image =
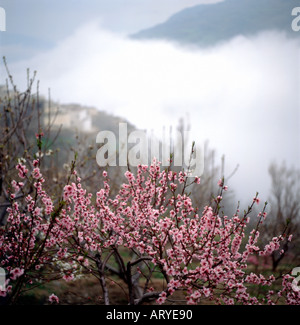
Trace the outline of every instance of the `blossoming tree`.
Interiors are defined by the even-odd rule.
[[[257,194],[250,205],[242,214],[238,209],[232,217],[223,215],[220,211],[222,196],[227,189],[223,178],[219,182],[219,191],[211,205],[200,211],[194,206],[187,190],[197,191],[200,182],[199,178],[191,179],[184,171],[177,173],[170,169],[162,169],[159,162],[153,161],[151,166],[138,166],[136,173],[126,172],[126,180],[115,197],[111,197],[109,176],[104,172],[104,183],[94,197],[83,188],[73,162],[70,174],[60,197],[50,197],[43,189],[43,185],[46,181],[40,171],[38,159],[31,164],[20,163],[16,166],[20,179],[12,181],[10,192],[11,207],[8,208],[8,217],[4,227],[0,227],[0,266],[7,271],[6,285],[0,292],[6,303],[15,303],[23,292],[41,283],[62,278],[67,281],[74,281],[79,276],[89,273],[98,279],[102,290],[103,304],[110,304],[110,295],[108,282],[112,273],[123,281],[129,304],[141,304],[154,299],[159,305],[173,299],[172,295],[179,290],[185,292],[185,299],[187,304],[198,304],[204,299],[209,299],[217,304],[300,304],[300,293],[293,285],[295,279],[289,274],[284,274],[278,279],[273,275],[266,276],[252,272],[248,265],[248,259],[254,254],[262,256],[270,255],[277,249],[280,253],[284,232],[273,238],[263,247],[259,247],[260,226],[266,217],[266,203],[258,218],[257,225],[251,232],[246,232],[253,206],[260,201]],[[160,290],[151,288],[151,280],[158,271],[165,280],[165,287]],[[269,288],[265,297],[258,297],[253,294],[252,286],[262,286]],[[54,303],[59,303],[59,298],[52,294],[49,300]],[[18,200],[19,193],[23,193],[24,201]]]

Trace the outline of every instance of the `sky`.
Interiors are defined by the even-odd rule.
[[[1,0],[0,4],[7,11],[8,19],[8,29],[12,29],[15,32],[20,32],[18,24],[22,25],[22,32],[29,32],[38,37],[46,31],[45,38],[57,37],[61,37],[65,31],[73,28],[92,18],[97,18],[101,20],[103,27],[115,31],[120,31],[135,32],[166,20],[171,15],[185,8],[199,4],[212,3],[219,2],[223,0],[109,0],[90,0],[86,1],[80,0],[11,0]],[[33,30],[32,26],[39,26],[40,28]]]
[[[181,117],[190,122],[194,140],[203,142],[208,140],[210,148],[216,149],[219,159],[224,153],[226,164],[225,174],[230,174],[238,163],[239,168],[229,185],[235,189],[237,201],[249,196],[250,202],[257,191],[261,193],[262,200],[267,200],[270,188],[270,181],[267,175],[270,162],[286,162],[290,165],[299,166],[300,153],[299,74],[300,70],[299,39],[288,39],[283,33],[268,31],[252,37],[238,36],[225,43],[204,49],[189,49],[163,41],[142,41],[129,39],[126,35],[165,20],[171,14],[187,6],[197,4],[203,1],[125,0],[105,1],[97,1],[100,14],[95,15],[96,1],[91,0],[86,10],[76,2],[63,23],[62,17],[66,11],[65,2],[54,1],[38,0],[45,6],[29,7],[38,1],[28,0],[21,3],[23,12],[19,27],[10,25],[14,35],[22,33],[37,45],[30,46],[27,53],[19,50],[27,44],[17,45],[13,43],[10,49],[14,53],[10,70],[20,86],[26,83],[26,68],[38,71],[41,92],[46,94],[50,86],[53,99],[63,103],[77,103],[94,107],[125,118],[139,128],[161,131],[163,126],[176,125]],[[9,0],[8,8],[11,13],[17,0]],[[13,12],[14,21],[22,14]],[[53,19],[57,15],[57,23]]]
[[[0,5],[6,10],[7,22],[7,33],[0,33],[0,43],[2,46],[2,52],[13,61],[19,60],[22,52],[22,58],[30,58],[41,50],[47,50],[53,48],[58,42],[71,35],[80,26],[91,21],[95,21],[100,24],[103,29],[126,35],[137,32],[142,29],[151,27],[166,20],[173,14],[185,8],[199,4],[219,2],[223,0],[87,0],[6,0],[0,0]]]

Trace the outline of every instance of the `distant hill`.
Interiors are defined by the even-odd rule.
[[[276,30],[283,31],[293,37],[299,37],[300,33],[294,32],[291,27],[291,23],[293,19],[291,15],[292,9],[300,5],[300,0],[225,0],[225,1],[213,4],[204,4],[185,9],[172,16],[166,22],[149,29],[143,30],[130,37],[137,39],[164,39],[174,41],[183,44],[193,44],[203,46],[207,46],[215,44],[219,42],[228,40],[239,35],[254,35],[262,31],[271,30]]]
[[[49,106],[47,98],[41,96],[39,99],[39,103],[40,109],[43,113],[41,117],[41,121],[42,125],[47,125],[50,117],[52,128],[56,129],[61,127],[66,130],[83,134],[93,137],[100,131],[110,131],[117,135],[119,131],[119,123],[127,123],[128,132],[138,129],[125,119],[94,107],[87,106],[83,106],[77,103],[61,104],[52,101],[50,107]],[[7,96],[7,87],[4,85],[0,85],[0,118],[1,116],[2,102]],[[34,132],[37,132],[37,120],[31,123]],[[10,90],[10,97],[14,93]],[[31,110],[29,110],[29,114],[31,114]],[[4,122],[2,118],[0,122]]]
[[[130,132],[136,129],[133,125],[126,120],[108,113],[104,111],[99,110],[94,107],[84,106],[75,103],[69,104],[63,104],[59,105],[56,103],[52,103],[50,110],[52,116],[56,115],[53,119],[52,125],[57,128],[61,126],[65,129],[69,129],[74,131],[94,137],[98,132],[103,131],[110,131],[114,133],[114,134],[118,134],[119,130],[119,123],[127,123],[127,127],[129,132]],[[49,110],[47,103],[45,99],[42,99],[42,105],[44,110],[43,119],[43,123],[47,124],[48,120]]]

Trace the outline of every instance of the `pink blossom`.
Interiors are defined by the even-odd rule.
[[[260,203],[260,199],[258,197],[254,197],[253,199],[253,203],[254,202],[258,205]]]
[[[15,280],[19,277],[24,274],[24,270],[17,267],[17,268],[11,270],[10,272],[10,276],[11,280]]]
[[[32,174],[33,178],[37,179],[41,178],[42,174],[41,176],[40,170],[37,166],[33,171]]]
[[[221,179],[219,179],[218,184],[219,187],[223,187],[223,180]]]
[[[49,302],[53,304],[58,304],[59,303],[59,299],[55,294],[51,294],[49,297]]]
[[[30,192],[23,188],[24,197],[8,207],[6,226],[0,228],[0,266],[6,268],[12,292],[0,291],[1,296],[14,293],[15,280],[22,281],[28,286],[34,285],[36,273],[47,280],[50,276],[63,278],[67,281],[73,280],[78,272],[93,275],[109,284],[110,271],[124,279],[129,275],[130,261],[134,267],[130,270],[132,274],[149,279],[139,283],[147,283],[143,291],[148,294],[152,293],[158,304],[162,304],[178,290],[186,292],[186,303],[191,304],[201,303],[200,299],[204,297],[218,304],[276,304],[279,296],[285,304],[300,304],[300,295],[292,290],[291,284],[294,278],[283,274],[281,285],[273,275],[267,277],[257,271],[253,272],[250,263],[258,264],[260,256],[265,257],[280,249],[285,237],[282,235],[272,238],[262,246],[260,228],[247,229],[251,226],[248,214],[242,214],[238,211],[232,216],[225,216],[219,212],[219,203],[222,199],[221,195],[201,210],[188,193],[182,190],[187,174],[183,172],[176,173],[162,168],[158,161],[149,166],[138,166],[136,173],[126,172],[126,179],[116,194],[111,193],[110,182],[105,173],[102,185],[95,194],[89,193],[83,185],[79,176],[71,176],[70,183],[63,186],[63,199],[49,196],[44,187],[48,180],[43,178],[37,163],[31,174],[35,180],[28,176],[26,165],[18,164],[16,168],[20,175],[26,179],[25,184],[32,182]],[[157,293],[150,288],[152,272],[161,274],[167,284],[165,288]],[[255,296],[256,290],[249,290],[250,285],[257,288],[261,286],[272,286],[265,297]],[[48,298],[51,303],[59,303],[58,297],[53,294]],[[21,185],[14,180],[12,187],[18,192]],[[259,222],[266,217],[264,210],[259,215]],[[225,192],[227,188],[220,179],[219,184]],[[259,203],[259,199],[255,197],[254,202]]]

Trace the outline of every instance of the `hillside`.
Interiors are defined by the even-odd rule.
[[[172,16],[166,22],[149,29],[143,30],[138,33],[130,36],[136,39],[163,39],[170,40],[184,44],[194,44],[202,46],[212,45],[221,41],[225,41],[239,35],[254,35],[262,31],[271,30],[276,30],[283,31],[290,35],[295,37],[299,35],[291,30],[291,23],[293,19],[291,15],[292,8],[299,6],[299,0],[225,0],[225,1],[213,4],[204,4],[185,9]]]
[[[40,110],[43,112],[41,116],[41,122],[43,125],[47,125],[50,117],[52,128],[57,129],[61,127],[63,130],[67,130],[73,132],[78,132],[85,135],[93,137],[100,131],[110,131],[118,135],[119,127],[119,123],[127,123],[128,133],[136,129],[136,127],[123,118],[114,115],[102,110],[100,110],[94,107],[84,106],[76,103],[60,104],[52,101],[49,109],[48,99],[42,96],[39,99]],[[2,107],[2,100],[4,100],[7,95],[7,89],[5,85],[0,85],[0,110]],[[34,132],[36,132],[36,125],[37,121],[33,121],[31,124]],[[30,115],[32,113],[30,108],[29,113]]]

